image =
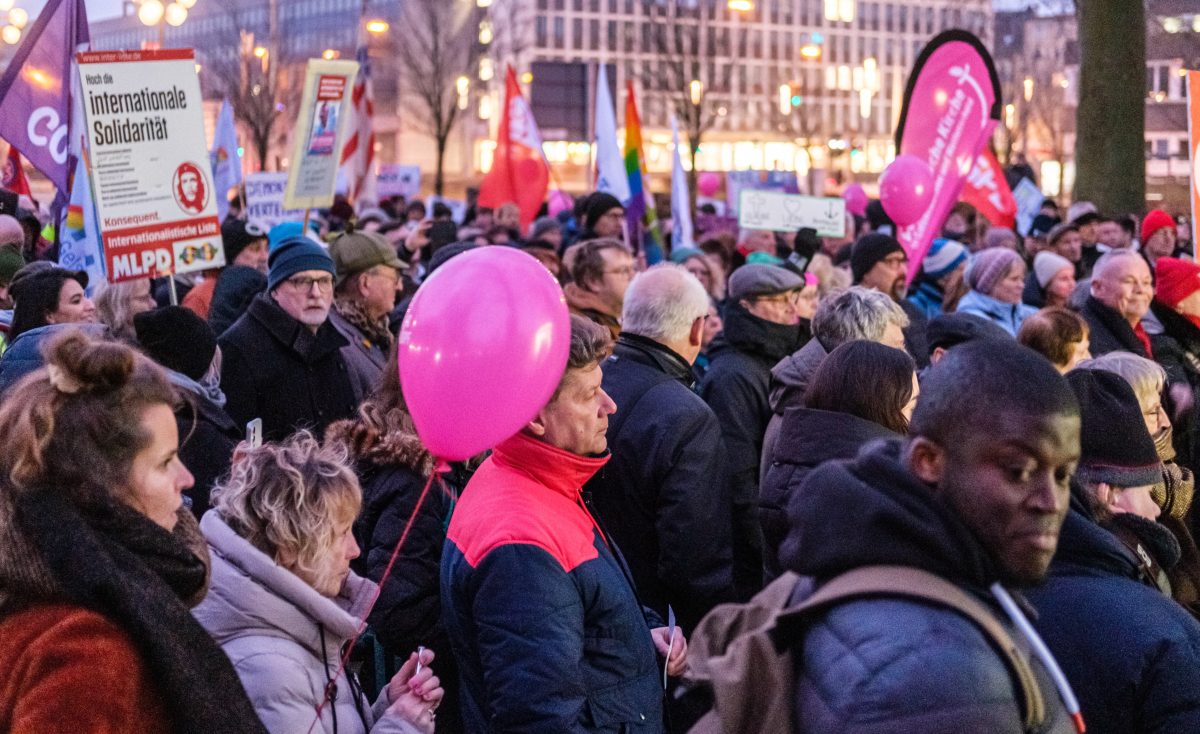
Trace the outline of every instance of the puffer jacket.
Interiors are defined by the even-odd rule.
[[[272,734],[295,734],[309,731],[330,680],[338,672],[342,646],[359,633],[364,626],[363,618],[376,585],[351,573],[337,599],[325,598],[300,578],[281,567],[229,527],[216,511],[209,511],[200,522],[212,556],[212,579],[208,596],[192,612],[229,656],[262,722]],[[416,734],[419,730],[396,714],[385,712],[390,703],[386,686],[372,708],[356,685],[343,671],[335,684],[335,699],[322,710],[318,731],[328,734]]]
[[[1075,689],[1090,734],[1169,734],[1200,731],[1200,623],[1156,588],[1142,582],[1138,559],[1110,532],[1089,519],[1081,501],[1073,497],[1073,509],[1065,522],[1048,581],[1027,595],[1039,613],[1034,623]]]
[[[23,377],[43,366],[45,362],[41,350],[53,337],[72,329],[80,329],[91,336],[101,338],[106,337],[109,332],[108,327],[98,323],[71,323],[49,325],[27,330],[11,341],[0,359],[0,395],[6,391]]]
[[[782,359],[771,371],[769,402],[772,413],[764,434],[760,468],[760,488],[765,485],[765,480],[779,437],[783,415],[791,408],[804,407],[804,397],[809,381],[829,352],[815,335],[811,340],[795,353]]]
[[[976,291],[972,290],[965,295],[958,304],[956,312],[974,315],[988,320],[998,325],[1008,333],[1015,337],[1026,318],[1036,313],[1036,309],[1022,303],[1014,304],[1006,303]]]
[[[443,622],[461,670],[464,728],[472,734],[548,734],[621,733],[656,734],[663,731],[662,674],[650,633],[662,620],[638,602],[627,565],[584,504],[580,488],[608,459],[578,456],[520,433],[498,445],[468,483],[451,518],[441,568]]]
[[[963,733],[1024,734],[1019,687],[987,637],[970,620],[953,610],[907,599],[883,597],[851,601],[814,614],[797,652],[795,706],[799,732],[850,734],[958,734]],[[820,465],[790,498],[788,513],[792,528],[780,554],[784,567],[821,582],[858,567],[874,565],[902,565],[925,570],[957,585],[990,609],[1020,646],[1023,639],[987,591],[999,577],[992,560],[965,524],[902,464],[902,441],[871,443],[850,463],[835,461]],[[1042,732],[1064,734],[1075,731],[1047,672],[1036,659],[1026,653],[1048,709]]]

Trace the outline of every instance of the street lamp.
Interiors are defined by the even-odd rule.
[[[163,0],[140,0],[137,16],[141,23],[147,27],[158,26],[158,48],[165,48],[165,25],[180,27],[187,19],[189,8],[194,7],[196,0],[175,0],[164,5]]]
[[[380,19],[374,19],[368,21],[365,26],[367,31],[373,34],[381,34],[387,32],[389,28],[388,22]]]
[[[0,31],[0,38],[9,45],[14,45],[19,42],[24,28],[28,22],[28,13],[24,9],[13,7],[13,0],[0,0],[0,10],[7,11],[6,23]]]

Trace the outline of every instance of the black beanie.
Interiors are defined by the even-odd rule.
[[[1077,369],[1068,373],[1066,378],[1081,407],[1081,457],[1075,477],[1085,484],[1105,483],[1118,487],[1137,487],[1155,484],[1162,480],[1162,467],[1153,440],[1146,429],[1140,406],[1132,387],[1122,377],[1110,372]]]
[[[267,241],[267,233],[256,223],[252,223],[237,219],[228,219],[221,225],[221,233],[224,246],[224,252],[226,264],[231,264],[241,252],[257,240]]]
[[[622,204],[615,196],[602,192],[595,192],[587,197],[585,204],[585,230],[593,231],[601,217],[614,208],[623,208]]]
[[[461,241],[441,246],[436,250],[430,259],[426,274],[426,278],[452,258],[469,251],[480,247],[471,241]]]
[[[134,325],[138,342],[149,357],[163,366],[197,381],[205,375],[213,361],[217,344],[213,330],[206,322],[189,309],[178,306],[167,306],[134,316]]]
[[[862,237],[854,244],[850,257],[853,282],[856,284],[860,283],[864,275],[872,269],[876,264],[892,254],[898,252],[903,253],[904,249],[896,239],[889,235],[878,233],[870,233]]]

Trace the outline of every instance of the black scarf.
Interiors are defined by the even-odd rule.
[[[266,733],[228,658],[190,613],[184,601],[203,589],[206,572],[204,563],[170,533],[132,509],[112,500],[84,513],[57,491],[25,491],[18,499],[15,520],[34,545],[56,581],[72,602],[103,615],[129,635],[156,684],[174,731],[187,734]]]

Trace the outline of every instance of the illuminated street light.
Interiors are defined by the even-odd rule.
[[[366,22],[366,30],[371,33],[376,34],[380,34],[385,32],[389,29],[389,25],[385,20],[374,19]]]
[[[822,51],[821,46],[811,43],[803,46],[800,50],[800,54],[802,58],[813,60],[820,59],[822,55]]]
[[[325,49],[322,53],[322,58],[326,60],[331,60],[339,58],[340,54],[337,50],[331,49]]]
[[[703,95],[703,83],[699,80],[692,80],[689,86],[690,100],[694,106],[699,106]]]
[[[778,91],[778,100],[779,110],[782,115],[786,115],[790,114],[792,105],[792,94],[790,84],[780,84]]]
[[[0,0],[0,11],[4,11],[6,12],[12,9],[14,5],[14,0]]]
[[[0,32],[0,38],[6,43],[10,45],[15,45],[20,42],[21,34],[21,29],[11,25],[7,25]]]
[[[189,11],[183,5],[173,2],[166,6],[164,16],[166,23],[174,27],[181,26],[186,20]]]
[[[8,20],[11,25],[19,29],[23,29],[26,25],[28,21],[28,15],[27,11],[18,7],[10,10],[8,14]]]
[[[147,26],[153,26],[157,25],[162,21],[165,11],[164,5],[158,0],[146,0],[141,5],[138,10],[137,16],[142,23]]]
[[[735,12],[744,13],[752,12],[755,6],[753,0],[728,0],[727,5],[728,9]]]
[[[253,50],[253,54],[256,58],[263,59],[267,54],[267,49],[262,46],[256,46]]]
[[[1023,96],[1025,101],[1027,102],[1031,101],[1034,90],[1034,80],[1030,77],[1026,77],[1023,82]]]

